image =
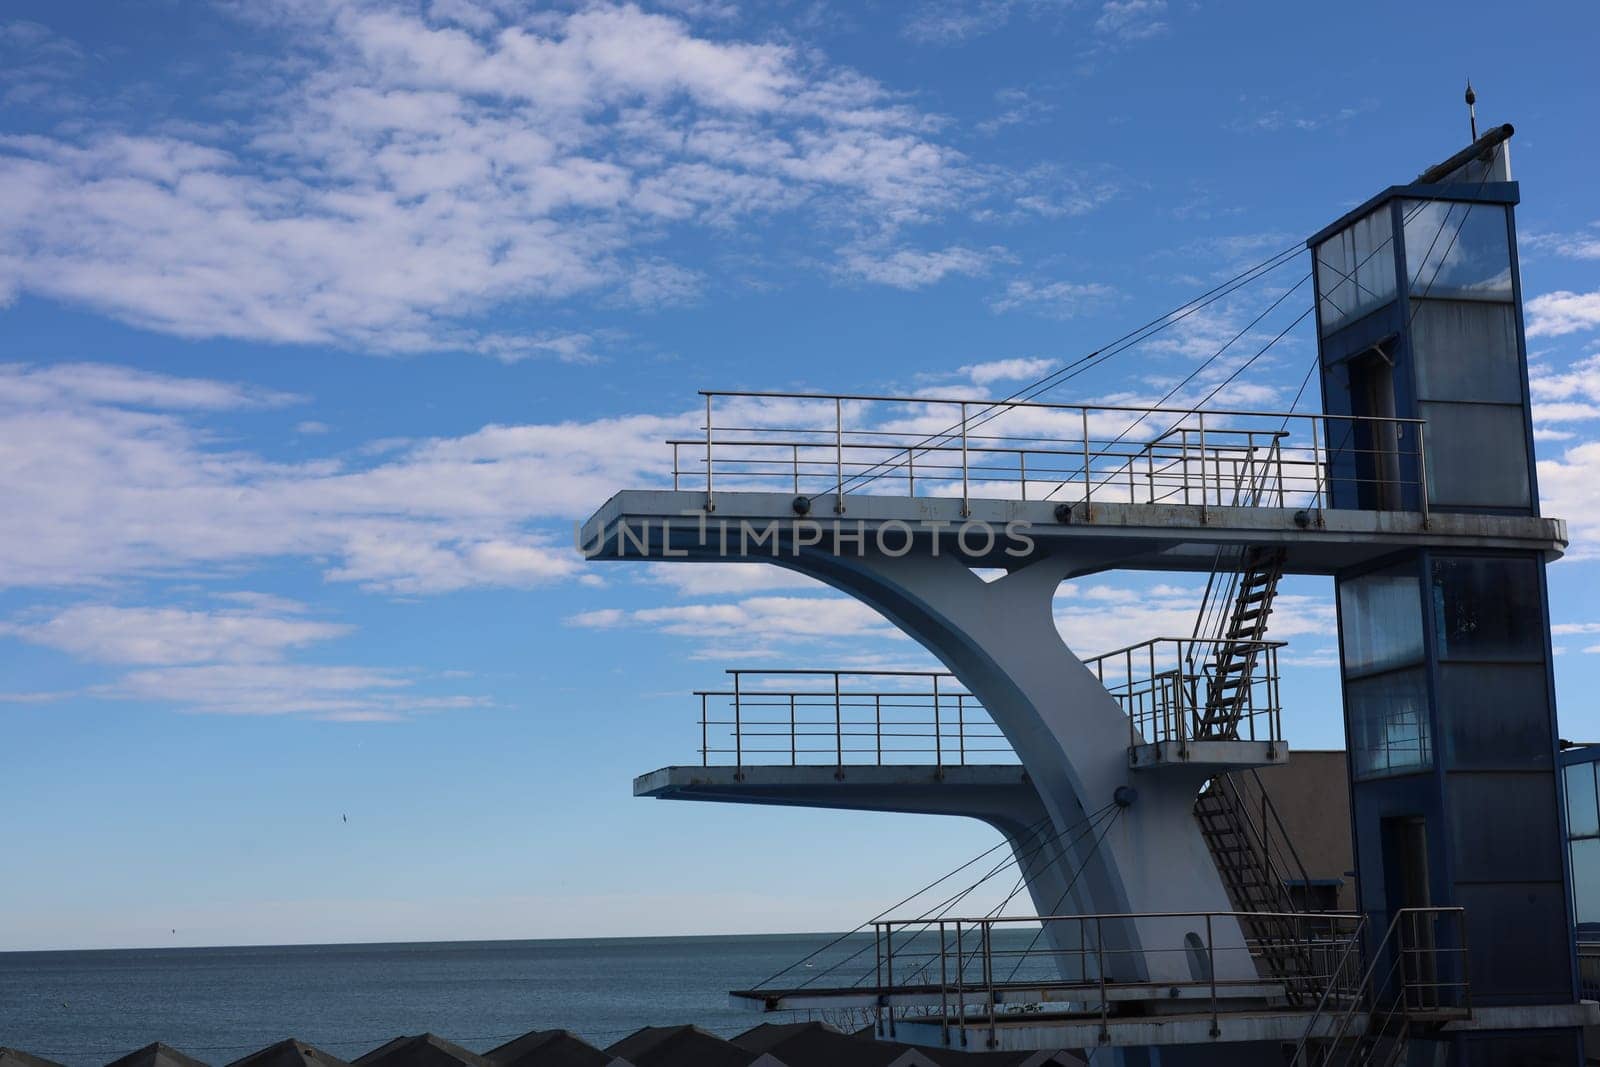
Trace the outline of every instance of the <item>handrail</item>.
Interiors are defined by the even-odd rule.
[[[1089,506],[1097,497],[1136,502],[1239,507],[1245,483],[1253,487],[1245,506],[1415,508],[1427,515],[1424,419],[1350,415],[1057,403],[933,396],[701,390],[707,408],[701,437],[672,437],[674,488],[683,489],[684,476],[705,488],[707,510],[714,510],[716,489],[770,487],[775,481],[796,494],[832,495],[835,514],[845,514],[847,497],[886,477],[914,498],[920,473],[925,494],[959,496],[966,516],[973,498],[1044,500],[1079,496]],[[717,399],[826,404],[833,410],[811,427],[781,413],[773,426],[738,411],[723,413],[723,425],[717,426]],[[1150,415],[1166,426],[1153,426],[1149,440],[1123,439]],[[977,434],[977,426],[1009,418],[1012,425]],[[901,405],[898,412],[866,411],[868,405]],[[704,453],[685,466],[683,449]],[[1029,459],[1042,456],[1064,461],[1042,465]],[[939,420],[938,429],[923,426],[930,414]],[[937,410],[952,408],[950,423]]]
[[[823,669],[764,670],[737,667],[726,672],[733,680],[732,688],[694,690],[699,699],[702,766],[711,766],[713,755],[729,755],[737,772],[748,766],[863,765],[885,766],[929,762],[940,768],[973,765],[975,755],[984,764],[1011,764],[1018,760],[1008,741],[978,700],[948,672],[919,670]],[[790,677],[813,680],[811,685],[781,684]],[[897,684],[871,684],[874,679],[891,680]]]
[[[1146,960],[1131,969],[1143,973],[1155,959],[1179,954],[1187,963],[1190,979],[1151,978],[1175,997],[1184,986],[1207,1004],[1213,1036],[1219,1036],[1224,1003],[1235,988],[1241,997],[1260,998],[1258,977],[1219,977],[1218,959],[1224,952],[1255,952],[1253,945],[1218,944],[1217,932],[1263,914],[1228,911],[1169,911],[1138,913],[1092,913],[1077,915],[956,917],[879,920],[874,922],[874,988],[849,987],[852,994],[873,993],[881,1014],[886,1008],[890,1035],[894,1033],[896,1005],[909,1010],[938,1011],[946,1044],[955,1030],[966,1045],[966,1031],[973,1026],[988,1029],[991,1048],[999,1016],[1024,1001],[1038,1000],[1037,1011],[1063,1000],[1091,1002],[1100,1015],[1102,1040],[1106,1040],[1114,989],[1143,981],[1110,974],[1130,953]],[[1363,916],[1277,912],[1264,914],[1294,928],[1307,951],[1322,950],[1316,958],[1327,959],[1328,950],[1342,946],[1341,961],[1358,941],[1365,922]],[[1019,952],[996,946],[996,928],[1025,923],[1050,928],[1058,924],[1076,924],[1075,947],[1035,948],[1037,938]],[[1187,919],[1167,926],[1175,943],[1134,948],[1107,947],[1107,923]],[[1030,958],[1050,964],[1055,977],[1014,977]],[[1007,979],[996,981],[995,969],[1014,959]],[[1337,973],[1305,975],[1307,981],[1335,980]],[[1081,991],[1078,996],[1051,995],[1051,991]],[[1076,956],[1075,970],[1060,958]],[[768,990],[765,997],[782,997]]]
[[[1369,953],[1367,965],[1354,989],[1338,991],[1349,999],[1329,1034],[1317,1035],[1318,1023],[1333,991],[1331,986],[1309,1019],[1290,1062],[1298,1067],[1311,1067],[1310,1044],[1317,1040],[1332,1049],[1349,1036],[1353,1020],[1364,1010],[1369,1016],[1369,1032],[1373,1016],[1384,1015],[1379,1034],[1386,1034],[1388,1025],[1397,1015],[1407,1022],[1412,1014],[1471,1016],[1471,1006],[1464,908],[1457,906],[1403,907],[1395,911],[1380,943]],[[1428,945],[1407,944],[1407,931],[1414,942],[1419,941],[1418,919],[1427,918],[1437,920],[1449,917],[1460,944],[1454,947],[1439,948],[1434,931],[1429,930]],[[1429,971],[1436,976],[1439,959],[1447,953],[1461,956],[1461,978],[1454,980],[1425,980]],[[1460,1003],[1447,1006],[1435,998],[1445,989],[1458,990]],[[1390,991],[1390,984],[1398,973],[1399,985],[1385,1003],[1379,1003]],[[1418,975],[1409,974],[1407,961],[1415,956]],[[1413,1008],[1413,993],[1431,999]]]
[[[1080,411],[1108,411],[1136,413],[1196,415],[1200,413],[1224,416],[1243,416],[1309,418],[1423,425],[1427,420],[1419,418],[1325,415],[1307,413],[1214,408],[1197,409],[1193,408],[1099,404],[1068,404],[1027,400],[1012,400],[960,397],[892,395],[735,390],[698,390],[698,395],[711,397],[770,399],[828,400],[928,404],[965,404],[977,407],[1033,408]],[[959,430],[945,431],[946,435],[957,435]]]

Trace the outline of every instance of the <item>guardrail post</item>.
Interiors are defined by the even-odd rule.
[[[879,766],[883,765],[881,703],[882,695],[874,693],[876,762]]]
[[[960,401],[962,476],[963,489],[961,513],[964,518],[970,516],[970,478],[968,432],[968,404]]]
[[[1087,408],[1080,408],[1083,443],[1085,493],[1084,497],[1086,506],[1092,501],[1092,488],[1091,461],[1088,412]]]
[[[1311,436],[1313,472],[1313,506],[1319,508],[1324,506],[1325,487],[1328,481],[1324,478],[1323,463],[1319,430],[1324,433],[1328,432],[1329,425],[1326,419],[1313,419]],[[1331,457],[1328,464],[1331,466]]]
[[[890,997],[894,982],[893,971],[892,940],[892,923],[883,923],[886,977],[886,984],[882,987],[883,993],[883,999],[888,1010],[889,1022],[889,1034],[892,1039],[896,1034],[894,1009]]]
[[[794,693],[790,693],[788,697],[791,734],[791,766],[797,766],[797,732],[796,709],[796,697]]]
[[[741,676],[739,670],[732,671],[734,682],[734,700],[733,704],[734,720],[734,737],[736,761],[735,768],[736,772],[735,779],[742,778],[742,744],[741,701],[740,688]]]
[[[1427,468],[1425,449],[1425,423],[1417,425],[1419,477],[1419,485],[1424,528],[1428,528],[1431,522]]]
[[[702,692],[701,696],[702,756],[702,766],[709,766],[708,735],[707,708],[707,694]]]
[[[843,765],[842,732],[842,705],[840,687],[840,675],[836,670],[833,674],[836,720],[836,754],[837,764],[841,769]]]
[[[884,984],[883,978],[884,956],[882,939],[883,928],[881,923],[874,922],[875,978],[878,1000],[875,1012],[875,1027],[878,1038],[885,1036],[882,1007]]]
[[[915,498],[914,446],[910,446],[907,450],[908,497]]]
[[[679,461],[680,451],[680,444],[676,441],[671,442],[673,457],[673,490],[678,491],[680,487],[680,465]]]
[[[1101,1044],[1109,1041],[1108,1015],[1109,1011],[1106,984],[1103,932],[1103,919],[1097,915],[1095,919],[1096,934],[1097,972],[1098,993],[1100,1004],[1100,1020],[1101,1024],[1098,1039]]]
[[[935,673],[932,677],[933,691],[933,719],[936,762],[935,766],[942,772],[942,736],[940,712],[939,675]]]
[[[1204,417],[1204,411],[1198,411],[1199,463],[1201,479],[1201,521],[1205,523],[1207,516],[1207,509],[1209,502],[1209,491],[1206,468],[1206,447]]]
[[[837,495],[834,510],[837,515],[845,512],[844,486],[842,472],[842,399],[835,397],[836,419],[836,463]]]
[[[793,481],[793,491],[798,495],[800,491],[800,463],[798,453],[799,447],[798,443],[791,445],[792,455]]]
[[[706,497],[705,510],[709,513],[715,511],[714,485],[713,424],[713,395],[706,393]]]
[[[946,924],[942,919],[939,923],[940,951],[939,949],[940,968],[941,1032],[943,1045],[947,1048],[950,1044],[949,1029],[948,980],[946,937]]]
[[[958,766],[965,766],[965,750],[964,693],[957,693],[958,705],[958,739],[959,753]]]
[[[1214,945],[1212,916],[1208,913],[1206,917],[1206,937],[1212,1021],[1210,1029],[1210,1036],[1216,1039],[1220,1034],[1218,1011]]]
[[[989,1026],[989,1034],[986,1047],[993,1049],[997,1046],[996,1001],[993,977],[992,954],[992,922],[982,921],[983,976],[985,984]]]
[[[1025,502],[1027,498],[1026,450],[1019,450],[1018,454],[1019,458],[1019,479],[1021,500]]]
[[[968,1043],[965,1006],[964,971],[966,960],[963,947],[962,920],[957,919],[955,931],[957,952],[956,961],[956,1008],[961,1046],[966,1047]]]

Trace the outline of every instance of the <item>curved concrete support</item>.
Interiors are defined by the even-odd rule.
[[[636,778],[634,795],[668,799],[954,816],[978,819],[1000,832],[1008,844],[1038,916],[1061,912],[1074,866],[1060,840],[1092,834],[1095,827],[1079,825],[1060,835],[1026,772],[1020,766],[877,766],[838,768],[832,766],[716,767],[669,767]],[[1046,927],[1052,943],[1066,966],[1076,971],[1081,940],[1075,925],[1057,924]],[[971,870],[971,878],[978,878],[996,864],[991,861]],[[967,918],[971,912],[957,905],[950,914]]]
[[[1070,868],[1085,868],[1056,914],[1229,911],[1231,906],[1191,812],[1205,773],[1176,767],[1159,775],[1133,775],[1128,767],[1129,722],[1118,704],[1061,639],[1053,618],[1054,593],[1073,568],[1072,560],[1047,556],[992,582],[983,581],[956,557],[919,553],[896,557],[871,553],[855,556],[803,552],[781,561],[873,606],[939,658],[979,699],[1022,759],[1057,830],[1068,828],[1115,802],[1120,787],[1130,787],[1134,801],[1120,811],[1101,840],[1084,840],[1071,850]],[[1111,951],[1177,948],[1198,924],[1182,918],[1151,918],[1106,929],[1107,971],[1122,980],[1190,980],[1195,977],[1184,952]],[[1214,923],[1217,975],[1246,978],[1255,972],[1236,923]]]

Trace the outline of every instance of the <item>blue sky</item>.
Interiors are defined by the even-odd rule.
[[[7,5],[0,35],[0,720],[7,754],[5,849],[14,876],[0,880],[0,948],[841,929],[993,842],[976,823],[633,801],[632,775],[695,758],[695,688],[718,685],[724,666],[925,665],[922,653],[858,606],[772,569],[585,565],[570,548],[571,526],[618,488],[663,483],[667,437],[693,426],[697,388],[998,394],[1078,356],[1308,234],[1382,186],[1404,180],[1466,143],[1462,82],[1475,80],[1481,124],[1511,121],[1545,510],[1570,521],[1574,550],[1552,573],[1563,734],[1600,738],[1590,694],[1600,676],[1600,207],[1594,202],[1597,8],[1577,3],[1508,21],[1504,6],[1205,4],[1136,0],[612,5],[297,1],[150,3]],[[1063,402],[1157,397],[1295,281],[1298,263],[1050,396]],[[1084,654],[1187,626],[1199,581],[1088,578],[1060,599],[1063,633]],[[1286,689],[1291,744],[1338,745],[1328,581],[1291,581],[1272,632],[1292,642]],[[1286,406],[1313,353],[1302,326],[1227,396],[1266,408]],[[1264,340],[1304,309],[1303,288],[1256,331]]]

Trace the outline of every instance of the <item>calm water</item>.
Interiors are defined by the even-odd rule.
[[[26,953],[0,953],[0,1042],[72,1065],[96,1065],[158,1039],[214,1064],[223,1064],[281,1038],[295,1036],[349,1059],[400,1033],[436,1032],[480,1052],[533,1028],[566,1027],[603,1046],[642,1026],[693,1022],[727,1036],[771,1018],[729,1008],[726,990],[754,985],[832,939],[827,934],[722,937],[479,942]]]

